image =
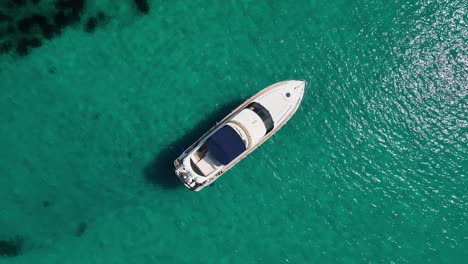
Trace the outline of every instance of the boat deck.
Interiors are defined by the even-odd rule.
[[[206,183],[196,187],[192,190],[197,191],[202,189],[205,185],[210,184],[230,169],[237,163],[244,158],[264,142],[275,134],[290,118],[297,110],[302,100],[302,98],[293,106],[293,110],[286,116],[280,124],[276,124],[275,128],[266,134],[262,140],[251,146],[243,153],[224,167],[223,169],[217,172],[214,176],[210,177]],[[227,124],[229,120],[236,114],[257,98],[271,91],[284,83],[280,82],[275,84],[260,91],[256,94],[251,97],[235,109],[228,115],[219,122],[202,136],[188,148],[184,152],[187,154],[191,152],[196,146],[216,129],[221,126]]]

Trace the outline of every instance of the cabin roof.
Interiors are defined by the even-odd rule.
[[[216,132],[206,140],[206,142],[209,151],[215,159],[219,162],[224,165],[228,164],[246,150],[245,144],[240,136],[231,126],[225,125]]]

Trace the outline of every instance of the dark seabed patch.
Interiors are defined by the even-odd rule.
[[[23,247],[23,238],[20,236],[16,236],[15,238],[9,239],[0,240],[0,257],[14,257],[20,255]]]
[[[134,0],[135,3],[137,7],[140,12],[145,14],[149,12],[150,8],[149,4],[147,0]]]
[[[51,40],[61,35],[63,31],[70,27],[80,25],[84,32],[93,33],[97,28],[105,25],[109,18],[119,19],[118,15],[113,15],[111,10],[109,16],[107,11],[99,10],[92,10],[87,5],[92,6],[97,3],[83,0],[67,0],[45,1],[34,0],[28,1],[8,0],[0,4],[0,54],[15,52],[20,56],[25,56],[29,54],[32,49],[42,46],[45,40]],[[147,14],[150,9],[149,1],[128,1],[138,9],[140,14]]]
[[[87,228],[87,224],[84,222],[80,222],[77,226],[75,232],[75,236],[79,237],[81,236],[86,232]]]

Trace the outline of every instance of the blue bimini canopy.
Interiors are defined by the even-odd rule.
[[[224,165],[228,164],[246,150],[245,144],[239,134],[229,125],[225,125],[216,132],[209,138],[206,141],[207,146],[209,151],[217,161]]]

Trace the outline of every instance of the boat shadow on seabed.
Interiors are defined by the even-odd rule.
[[[165,189],[170,189],[182,187],[184,186],[177,177],[174,172],[174,167],[173,162],[182,152],[219,121],[220,121],[234,109],[242,103],[242,99],[240,99],[227,104],[222,105],[218,108],[222,110],[215,110],[208,114],[206,118],[200,122],[192,129],[187,131],[184,136],[164,147],[161,151],[156,154],[154,159],[143,169],[143,174],[145,178],[149,183],[160,186]]]

